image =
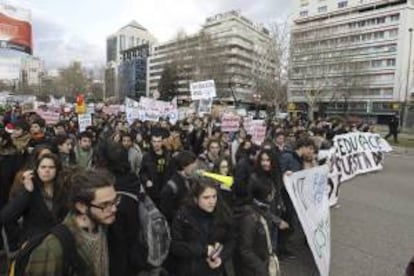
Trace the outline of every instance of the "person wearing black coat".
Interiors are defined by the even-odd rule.
[[[194,152],[197,156],[201,154],[203,151],[203,145],[206,135],[207,137],[207,133],[202,127],[202,122],[200,118],[196,118],[194,122],[194,128],[190,133],[188,136],[188,143],[190,147],[190,150]]]
[[[190,193],[190,179],[197,165],[196,161],[197,159],[194,153],[187,151],[183,151],[173,158],[175,164],[176,162],[177,169],[172,176],[167,182],[162,189],[161,194],[160,209],[167,219],[170,224],[171,224],[177,212],[181,207],[184,203]]]
[[[127,196],[121,196],[121,200],[117,208],[116,220],[108,229],[107,237],[108,241],[110,268],[110,275],[136,275],[146,268],[146,250],[139,241],[139,234],[141,227],[139,222],[138,203]],[[107,142],[103,144],[98,147],[98,155],[97,166],[109,170],[115,177],[115,188],[117,192],[126,192],[134,195],[138,195],[140,191],[140,183],[138,177],[130,169],[127,150],[119,144]]]
[[[241,159],[235,167],[234,174],[234,179],[232,187],[232,192],[235,198],[236,204],[242,203],[248,199],[248,184],[250,177],[254,170],[256,162],[257,155],[259,151],[259,147],[253,145],[248,151],[248,156]]]
[[[265,276],[269,275],[268,267],[271,253],[274,254],[271,242],[271,234],[275,231],[274,226],[286,227],[286,224],[273,214],[271,210],[272,201],[274,200],[275,191],[274,187],[265,183],[258,181],[252,181],[250,188],[252,199],[252,204],[239,206],[234,210],[235,223],[237,224],[236,243],[236,247],[234,255],[234,263],[236,270],[236,275],[241,276]],[[262,217],[266,222],[265,224],[260,221]]]
[[[176,275],[183,276],[218,276],[225,275],[229,276],[234,275],[234,271],[231,258],[234,245],[234,234],[232,220],[229,214],[226,215],[217,203],[217,185],[210,180],[205,178],[201,178],[193,181],[192,195],[190,202],[180,210],[173,222],[172,227],[172,241],[170,249],[171,253],[176,259]],[[222,251],[218,250],[222,245]],[[216,250],[220,251],[216,254],[214,254]]]
[[[58,157],[53,154],[43,154],[35,163],[34,170],[28,170],[23,173],[23,185],[15,197],[11,199],[3,208],[0,213],[0,224],[4,224],[16,220],[21,217],[23,218],[22,233],[20,240],[22,242],[41,234],[45,233],[53,226],[60,222],[67,215],[67,207],[63,199],[62,194],[63,189],[60,184],[56,179],[61,167]]]
[[[157,206],[159,208],[160,200],[160,196],[162,188],[171,175],[172,173],[173,164],[170,164],[171,154],[168,150],[163,147],[162,143],[163,140],[161,132],[157,131],[153,131],[151,135],[151,148],[149,152],[145,153],[142,160],[142,164],[140,174],[140,178],[141,182],[144,186],[146,192]]]

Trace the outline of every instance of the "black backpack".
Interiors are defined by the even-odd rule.
[[[64,224],[59,224],[54,226],[50,231],[44,234],[34,237],[25,243],[23,245],[12,261],[10,267],[8,276],[24,276],[25,274],[26,267],[28,264],[30,256],[34,249],[40,245],[46,237],[50,234],[54,235],[58,239],[61,244],[63,251],[63,269],[64,275],[70,276],[75,275],[80,276],[84,274],[86,266],[85,263],[78,253],[75,244],[75,240],[72,233],[70,231]]]
[[[167,221],[165,217],[158,209],[149,196],[141,192],[138,196],[129,192],[117,191],[118,194],[131,198],[138,203],[138,211],[139,217],[138,219],[142,228],[141,233],[138,233],[139,239],[147,249],[147,263],[155,267],[160,267],[166,259],[168,257],[171,240],[170,229]]]

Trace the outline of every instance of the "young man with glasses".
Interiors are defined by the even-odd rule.
[[[95,275],[104,276],[109,275],[109,262],[107,241],[106,234],[106,227],[115,221],[117,206],[120,202],[120,198],[117,195],[114,186],[114,179],[110,174],[105,171],[83,171],[83,170],[74,174],[69,181],[70,190],[69,197],[70,212],[64,220],[62,224],[67,228],[72,235],[75,242],[75,246],[77,255],[83,262],[82,266],[84,269],[82,275]],[[49,234],[38,247],[33,250],[26,268],[25,275],[67,275],[68,262],[66,253],[60,241],[55,235]]]

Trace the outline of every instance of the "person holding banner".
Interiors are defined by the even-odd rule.
[[[282,195],[284,202],[286,205],[286,211],[282,217],[286,219],[291,227],[290,232],[281,232],[279,251],[281,255],[285,258],[294,260],[294,266],[301,271],[305,270],[311,275],[317,271],[317,268],[312,256],[309,246],[307,245],[306,238],[295,209],[285,187],[282,190]],[[303,170],[305,167],[305,163],[310,160],[314,160],[314,156],[316,149],[315,143],[309,137],[304,137],[297,140],[294,151],[286,151],[281,157],[281,167],[283,173],[289,175],[295,172]],[[297,259],[300,254],[301,258]]]

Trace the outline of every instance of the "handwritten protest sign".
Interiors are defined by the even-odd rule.
[[[109,115],[117,115],[121,110],[121,105],[108,105],[110,106],[106,106],[102,107],[102,112]]]
[[[318,159],[321,160],[325,159],[329,165],[328,186],[330,187],[329,198],[330,206],[337,204],[339,199],[339,193],[341,184],[346,181],[351,179],[357,175],[374,171],[381,170],[384,156],[383,153],[392,151],[391,147],[379,134],[371,133],[354,132],[346,134],[334,136],[334,146],[328,150],[320,150]]]
[[[87,127],[92,125],[92,115],[90,114],[84,113],[86,114],[78,114],[78,118],[79,132],[81,132],[85,131]]]
[[[239,130],[240,126],[240,116],[232,114],[233,113],[224,113],[221,119],[221,131],[224,132],[236,132]]]
[[[248,117],[247,117],[245,118],[244,119],[244,127],[247,133],[248,134],[252,136],[252,142],[258,145],[260,145],[264,142],[266,135],[266,128],[264,120],[254,120]]]
[[[44,119],[47,125],[53,125],[58,123],[60,119],[60,113],[52,111],[45,111],[41,109],[37,109],[36,112],[40,117]]]
[[[205,81],[199,82],[194,82],[190,84],[191,98],[192,100],[196,100],[207,99],[216,97],[216,91],[215,84],[214,80],[209,80]]]
[[[297,213],[308,242],[310,248],[321,276],[328,276],[330,268],[331,248],[330,211],[327,191],[328,171],[328,166],[325,165],[297,172],[289,176],[286,176],[284,180],[285,186]]]
[[[383,168],[384,151],[389,151],[390,149],[389,145],[385,144],[380,135],[372,133],[352,132],[352,133],[334,136],[334,143],[335,153],[332,159],[335,168],[341,176],[341,181],[345,181],[350,179],[359,174],[380,170]]]
[[[207,98],[205,99],[201,99],[198,101],[197,110],[197,114],[202,115],[207,113],[211,113],[212,106],[213,100],[212,98]]]

